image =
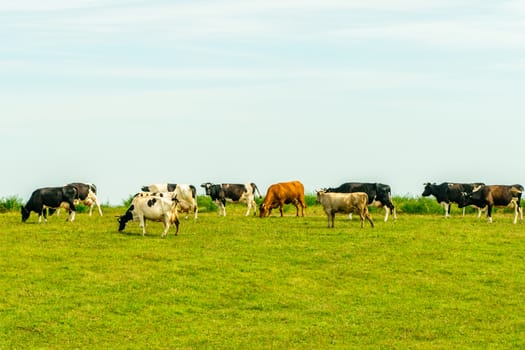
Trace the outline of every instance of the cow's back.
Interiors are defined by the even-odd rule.
[[[304,198],[304,187],[302,183],[298,181],[292,181],[279,183],[274,184],[269,187],[267,197],[273,198],[273,200],[282,200],[286,201],[300,198]]]

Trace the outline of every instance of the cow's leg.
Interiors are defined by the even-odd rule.
[[[219,212],[218,210],[219,216],[226,216],[226,212],[225,205],[222,201],[219,201],[218,206],[219,204]]]
[[[363,211],[362,211],[358,214],[360,214],[361,226],[361,228],[364,228],[365,219],[365,215]]]
[[[392,209],[392,213],[394,221],[395,221],[397,220],[397,216],[395,207],[393,208]]]
[[[175,217],[175,219],[173,223],[175,224],[175,235],[178,236],[179,226],[180,222],[178,218],[179,217]]]
[[[103,216],[102,209],[101,211],[100,202],[99,204],[98,199],[93,199],[95,200],[91,203],[89,212],[89,216],[92,216],[93,208],[96,205],[100,216]]]
[[[257,205],[255,201],[256,200],[252,200],[252,204],[254,212],[254,214],[252,215],[256,216],[257,214]]]
[[[367,220],[368,220],[371,225],[372,228],[374,228],[374,224],[371,216],[368,210],[365,212],[365,216]]]
[[[383,207],[385,211],[384,223],[385,222],[389,221],[388,220],[389,215],[390,211],[390,208],[388,206],[384,205]]]
[[[280,215],[281,217],[285,216],[283,214],[283,208],[284,204],[282,203],[279,204]]]
[[[300,200],[301,208],[301,216],[304,217],[304,211],[306,207],[306,203],[302,200]]]
[[[462,214],[463,217],[465,217],[465,215],[466,207],[463,207]]]
[[[516,224],[517,222],[519,212],[520,214],[520,209],[521,209],[518,204],[517,198],[513,198],[510,203],[509,206],[512,206],[514,210],[514,217],[513,224]]]
[[[197,220],[198,216],[198,207],[196,199],[194,199],[193,202],[193,206],[194,220]]]
[[[140,215],[139,218],[139,227],[143,228],[142,229],[142,235],[145,236],[146,232],[146,228],[145,219],[143,215]]]
[[[488,222],[491,223],[492,223],[492,205],[489,204],[488,206],[487,213]]]
[[[163,226],[164,224],[164,230],[161,237],[165,238],[167,234],[170,226],[170,215],[164,215]]]
[[[330,215],[330,219],[331,223],[330,223],[329,227],[334,228],[335,220],[335,212],[331,212]]]
[[[68,219],[65,221],[70,221],[70,222],[74,221],[76,215],[76,211],[72,210],[70,210],[69,213]]]
[[[352,220],[352,214],[354,213],[349,213],[348,218],[350,220]]]

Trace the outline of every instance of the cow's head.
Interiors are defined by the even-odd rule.
[[[471,197],[472,193],[465,192],[461,192],[458,199],[458,207],[461,208],[465,207],[469,205],[473,204],[472,201]]]
[[[262,218],[268,216],[269,216],[271,209],[272,208],[268,208],[264,203],[261,203],[259,207],[259,217]]]
[[[134,207],[133,203],[129,208],[124,215],[116,217],[118,218],[117,220],[119,224],[119,232],[122,232],[125,228],[127,222],[133,219],[133,214],[132,214]]]
[[[201,184],[201,188],[202,186],[205,190],[206,195],[210,195],[210,191],[212,184],[213,183],[208,182],[206,183]]]
[[[484,187],[482,186],[478,186],[471,192],[461,192],[458,202],[458,207],[461,208],[471,205],[474,205],[480,207],[485,207],[482,188]]]
[[[24,222],[28,219],[30,215],[30,211],[28,210],[23,206],[21,206],[21,212],[22,218],[22,222]]]
[[[422,196],[428,196],[432,195],[432,186],[434,186],[430,183],[424,183],[423,185],[425,186],[423,191]]]
[[[327,192],[327,190],[326,188],[323,188],[315,190],[316,194],[316,202],[319,203],[321,202],[321,196]]]

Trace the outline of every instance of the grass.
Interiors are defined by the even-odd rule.
[[[162,225],[149,222],[147,235],[143,237],[137,223],[130,223],[123,233],[118,233],[115,215],[124,214],[125,208],[104,208],[105,216],[78,214],[74,223],[65,223],[65,217],[50,217],[48,224],[37,224],[33,213],[28,223],[21,224],[19,212],[0,214],[3,233],[0,237],[0,349],[22,348],[157,349],[261,349],[436,348],[523,348],[525,344],[525,306],[523,302],[523,287],[525,283],[525,226],[512,224],[512,214],[502,211],[494,214],[494,223],[490,225],[470,214],[462,218],[457,210],[449,220],[441,215],[411,215],[400,213],[397,222],[381,222],[382,210],[373,213],[377,228],[360,229],[358,220],[336,215],[335,229],[326,229],[326,218],[319,205],[308,206],[306,218],[294,218],[295,208],[289,209],[285,218],[244,217],[245,207],[228,205],[228,217],[220,217],[213,211],[202,212],[197,222],[183,219],[178,238],[171,231],[166,239],[161,239]]]

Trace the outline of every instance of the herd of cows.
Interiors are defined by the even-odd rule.
[[[179,212],[193,215],[195,221],[198,216],[197,193],[194,185],[162,183],[145,186],[133,198],[130,205],[124,215],[118,217],[119,231],[123,231],[128,221],[139,221],[144,236],[146,232],[146,220],[164,222],[163,238],[167,233],[170,227],[174,224],[176,236],[179,230]],[[523,222],[523,212],[521,206],[521,197],[524,189],[522,185],[486,185],[482,183],[451,183],[445,182],[440,184],[426,182],[422,196],[433,196],[445,209],[445,217],[450,216],[450,203],[456,203],[461,209],[471,205],[479,209],[478,218],[483,210],[487,210],[488,221],[492,223],[492,209],[496,206],[514,207],[514,225],[519,218]],[[361,183],[349,182],[335,188],[325,188],[316,190],[317,200],[322,206],[328,220],[328,227],[334,227],[335,213],[358,214],[363,228],[367,219],[373,228],[374,224],[367,208],[372,205],[385,208],[384,222],[388,220],[390,213],[396,221],[396,210],[391,198],[391,189],[389,185],[378,183]],[[59,187],[46,187],[35,190],[25,205],[21,207],[22,221],[26,221],[32,212],[38,213],[38,222],[62,208],[68,209],[68,221],[74,221],[77,203],[82,203],[89,208],[89,215],[92,215],[93,207],[97,206],[100,216],[102,213],[97,196],[97,187],[93,184],[76,182]],[[237,184],[226,183],[216,184],[208,182],[202,184],[206,194],[219,206],[218,212],[220,216],[226,216],[226,203],[247,203],[246,217],[253,211],[253,215],[257,215],[256,194],[263,198],[255,183]],[[260,218],[270,216],[272,209],[278,208],[282,217],[284,204],[293,204],[296,209],[296,216],[303,216],[306,207],[304,187],[300,181],[289,181],[271,185],[258,208]]]

